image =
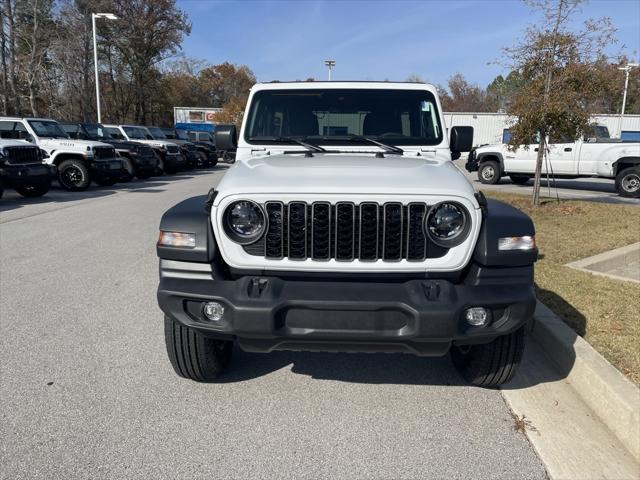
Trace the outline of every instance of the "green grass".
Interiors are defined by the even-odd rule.
[[[631,205],[619,205],[578,201],[556,201],[547,200],[538,208],[530,207],[530,197],[496,192],[485,192],[487,196],[509,203],[530,215],[536,225],[536,240],[541,256],[536,265],[535,279],[538,298],[552,310],[615,366],[635,383],[640,385],[640,285],[632,282],[619,281],[575,270],[563,265],[567,263],[640,241],[640,207]]]

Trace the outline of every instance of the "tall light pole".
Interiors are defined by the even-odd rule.
[[[621,113],[620,115],[618,132],[620,137],[622,132],[622,124],[625,111],[626,103],[627,92],[628,88],[629,74],[631,69],[640,66],[640,64],[636,63],[627,63],[627,65],[623,67],[618,67],[619,70],[625,71],[625,80],[623,98]]]
[[[97,115],[97,119],[98,123],[101,123],[101,116],[100,99],[99,86],[98,63],[97,51],[96,30],[96,18],[105,18],[111,20],[116,20],[119,18],[117,16],[111,13],[92,13],[92,27],[93,37],[94,59],[95,74],[96,96]]]
[[[331,81],[332,79],[332,69],[335,67],[336,63],[334,60],[325,60],[324,63],[328,68],[328,80]]]

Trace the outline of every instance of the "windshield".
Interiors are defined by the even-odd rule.
[[[69,138],[69,136],[65,133],[57,122],[50,120],[28,120],[28,122],[31,127],[35,132],[37,136],[41,137],[50,138]]]
[[[175,130],[175,132],[177,136],[178,139],[189,141],[190,140],[189,136],[186,131],[182,130]]]
[[[127,136],[128,137],[132,139],[140,139],[147,140],[148,138],[148,134],[145,128],[139,127],[129,127],[125,126],[123,128]]]
[[[161,139],[165,139],[167,138],[161,129],[157,127],[146,127],[146,129],[150,132],[154,139],[158,140]]]
[[[175,139],[177,138],[173,130],[169,129],[162,129],[162,131],[167,139]]]
[[[110,134],[113,139],[124,140],[125,140],[125,138],[117,127],[105,127],[105,130]]]
[[[279,137],[294,137],[303,138],[318,144],[343,144],[352,136],[364,136],[376,139],[390,145],[436,145],[442,141],[442,129],[434,95],[425,90],[357,89],[306,89],[302,90],[267,90],[258,92],[253,96],[244,139],[251,143],[269,143]]]
[[[91,137],[101,140],[113,140],[114,138],[105,127],[100,124],[84,124],[84,127]]]

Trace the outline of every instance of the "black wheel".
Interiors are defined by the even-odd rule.
[[[2,178],[0,178],[0,199],[2,198],[4,191],[4,186]]]
[[[218,154],[211,154],[211,155],[209,158],[209,166],[211,167],[215,167],[217,164],[219,159],[217,155]]]
[[[95,179],[95,183],[100,186],[107,187],[108,187],[112,186],[117,183],[117,180],[112,178],[108,178],[110,179]]]
[[[91,179],[89,171],[87,167],[83,161],[76,159],[70,159],[62,162],[58,167],[58,179],[61,186],[65,189],[71,191],[82,191],[87,189],[91,183]]]
[[[500,179],[500,167],[498,163],[494,161],[487,161],[482,163],[481,162],[478,172],[478,178],[481,183],[486,184],[496,184]]]
[[[522,185],[527,183],[530,179],[530,177],[526,175],[517,175],[513,174],[509,176],[511,180],[514,184]]]
[[[204,336],[165,316],[165,342],[170,362],[176,373],[182,377],[201,382],[211,381],[218,377],[229,363],[232,356],[233,342],[216,340]]]
[[[502,336],[487,344],[463,346],[452,346],[451,353],[453,362],[460,374],[472,385],[484,387],[496,387],[510,380],[513,376],[521,360],[525,344],[525,326],[508,335]]]
[[[200,151],[198,151],[198,168],[204,168],[208,165],[208,160],[207,156],[204,152]]]
[[[615,179],[615,186],[617,191],[620,196],[630,198],[640,198],[640,166],[633,166],[624,169],[618,173]]]
[[[122,161],[127,172],[119,178],[119,182],[127,183],[131,181],[135,175],[135,170],[132,162],[130,158],[121,155],[120,160]]]
[[[15,188],[17,192],[24,197],[28,198],[32,198],[39,197],[44,195],[50,190],[51,184],[51,179],[46,179],[48,180],[41,181],[31,184],[25,184]]]

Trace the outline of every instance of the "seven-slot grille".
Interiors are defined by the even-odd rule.
[[[429,242],[423,230],[423,221],[429,207],[426,203],[411,203],[407,205],[397,202],[381,204],[370,202],[356,204],[349,202],[315,202],[311,204],[295,201],[287,204],[275,201],[267,201],[264,206],[268,221],[268,230],[258,242],[244,247],[247,253],[269,259],[283,259],[300,260],[311,259],[320,261],[334,259],[340,261],[358,260],[363,261],[398,261],[403,260],[418,261],[442,256],[448,251]]]
[[[116,157],[115,150],[113,147],[105,147],[97,146],[99,147],[94,147],[94,154],[96,159],[112,159]]]
[[[25,164],[42,163],[39,152],[37,147],[27,145],[21,146],[5,147],[4,151],[9,163],[12,164]]]

